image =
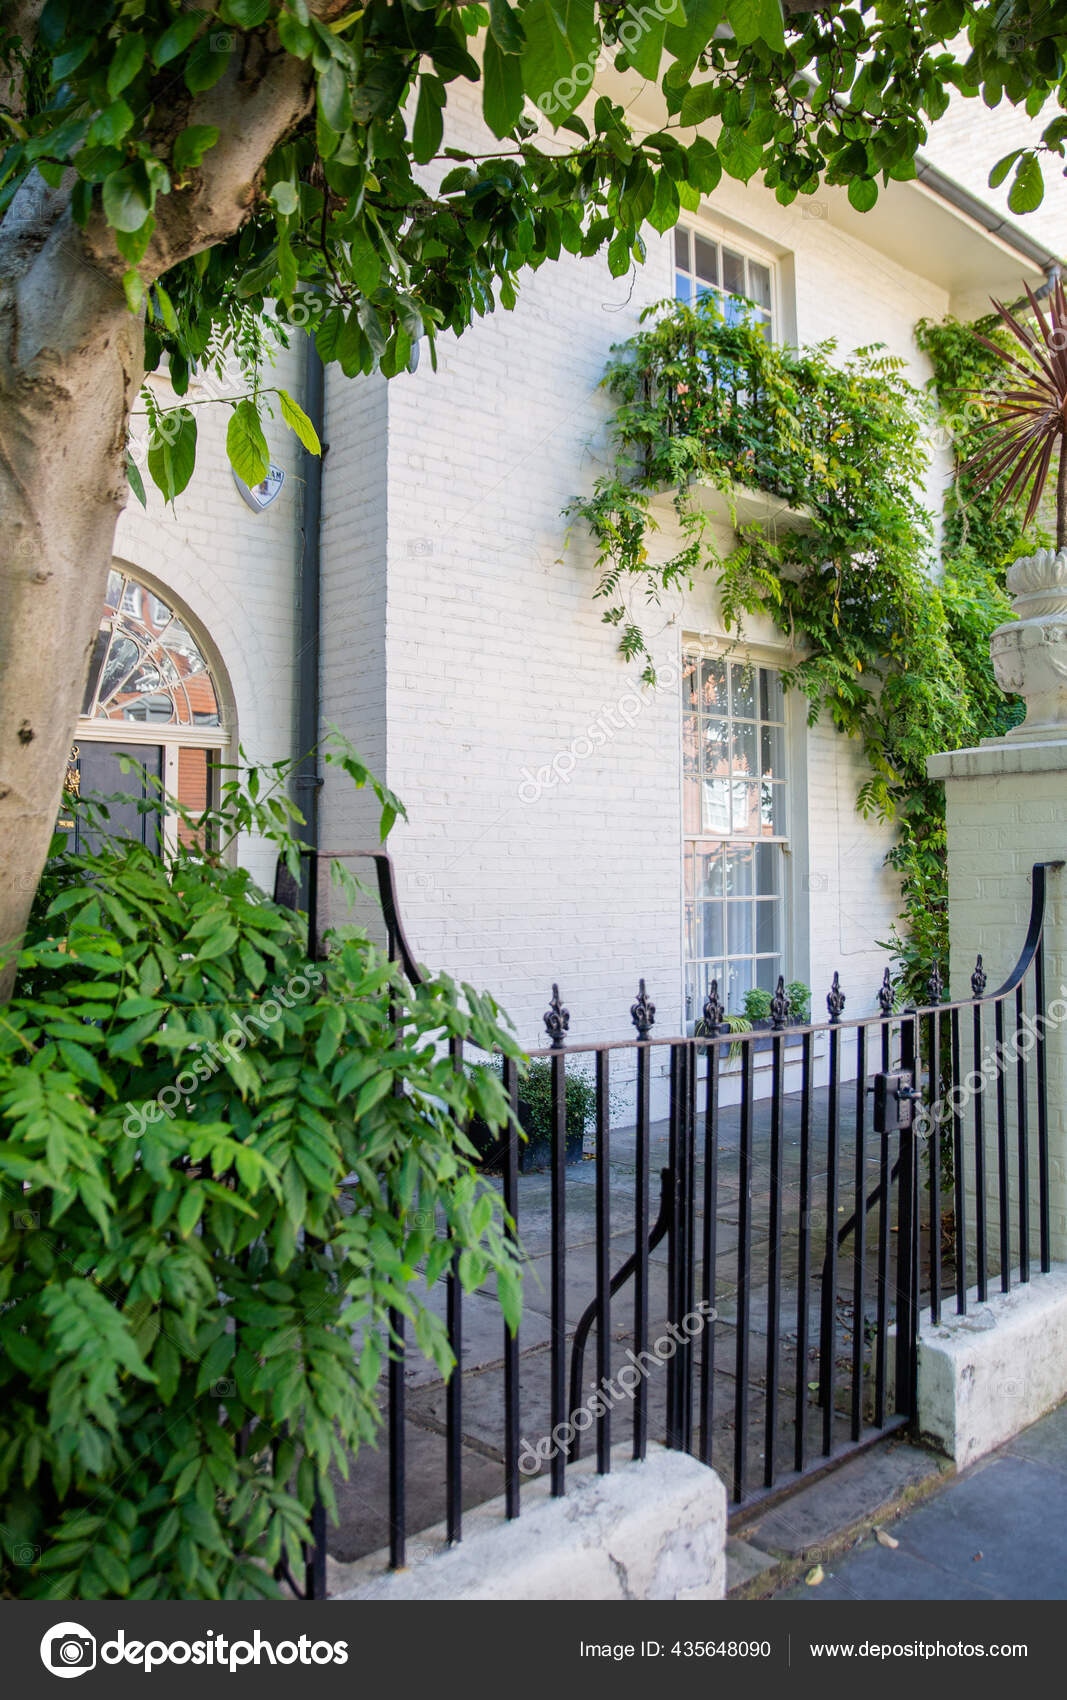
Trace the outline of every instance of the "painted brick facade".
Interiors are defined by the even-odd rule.
[[[632,336],[644,307],[672,293],[672,239],[648,234],[648,264],[625,279],[612,279],[603,260],[563,260],[523,279],[516,312],[489,315],[461,339],[442,338],[436,374],[429,363],[389,384],[328,373],[322,541],[322,709],[407,803],[411,818],[392,837],[408,934],[420,959],[495,992],[527,1045],[537,1045],[552,981],[559,980],[577,1041],[625,1036],[640,974],[657,1004],[657,1032],[677,1031],[683,1019],[680,688],[641,689],[592,599],[593,549],[580,528],[570,531],[562,510],[608,466],[610,405],[599,386],[611,346]],[[123,516],[117,554],[181,599],[224,663],[241,739],[250,755],[274,760],[292,752],[301,507],[301,454],[293,436],[275,430],[271,448],[289,475],[281,497],[260,516],[240,503],[222,453],[225,409],[200,408],[201,452],[193,486],[171,514],[156,500]],[[856,748],[825,724],[808,731],[793,703],[790,973],[812,983],[816,1020],[836,967],[854,1014],[872,1007],[896,905],[895,883],[882,865],[891,833],[854,812],[863,766]],[[881,341],[921,383],[929,373],[913,339],[915,320],[949,310],[947,291],[834,225],[820,200],[784,209],[762,187],[725,181],[705,210],[708,222],[751,239],[778,264],[782,334],[806,344],[834,338],[842,352]],[[684,638],[722,638],[716,589],[709,579],[639,615],[663,667],[676,669]],[[372,804],[328,772],[322,800],[322,842],[331,849],[376,841]],[[753,621],[745,639],[763,660],[786,659],[779,635]],[[481,121],[471,104],[455,117],[454,142],[482,144]],[[300,393],[297,353],[280,361],[279,382]],[[934,457],[927,492],[937,512],[946,463]],[[562,753],[572,758],[565,777],[545,785],[538,777]],[[671,549],[672,508],[663,503],[661,548]],[[270,879],[265,855],[245,850],[259,877]]]

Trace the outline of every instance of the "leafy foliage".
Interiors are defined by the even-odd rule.
[[[177,0],[27,0],[0,29],[0,215],[41,182],[69,194],[69,217],[83,232],[109,227],[131,311],[144,314],[147,369],[166,359],[180,397],[194,362],[201,371],[235,354],[249,394],[225,399],[263,415],[273,404],[246,328],[273,301],[267,338],[309,327],[321,354],[347,374],[404,371],[416,341],[463,328],[496,306],[514,307],[520,273],[561,255],[607,251],[611,273],[622,277],[643,256],[642,227],[664,231],[728,175],[746,183],[760,172],[783,204],[826,183],[847,185],[853,206],[867,211],[886,182],[915,176],[915,154],[955,88],[994,107],[1004,98],[1036,114],[1051,97],[1067,105],[1067,23],[1039,0],[881,0],[870,6],[783,7],[780,0],[658,0],[656,7],[581,0],[562,8],[539,0],[453,6],[449,0],[215,0],[189,9]],[[219,92],[260,90],[296,78],[305,115],[247,171],[248,208],[235,231],[187,227],[196,191],[220,154],[235,145],[219,108]],[[577,115],[602,61],[658,85],[666,120],[650,135],[636,132],[623,106],[602,95]],[[1064,156],[1067,117],[1054,117],[1038,147],[1016,150],[993,170],[998,182],[1013,168],[1012,207],[1022,212],[1042,198],[1042,156]],[[448,144],[449,116],[463,85],[480,85],[483,117],[498,145],[481,154]],[[172,455],[154,437],[148,470],[169,500],[183,489],[196,435],[186,424]],[[263,470],[263,447],[244,414],[230,445],[249,481]]]
[[[616,401],[617,466],[572,511],[587,522],[598,545],[598,596],[611,600],[604,620],[621,628],[620,652],[646,655],[645,679],[655,677],[640,628],[626,610],[625,587],[635,580],[650,600],[706,568],[719,577],[726,631],[743,634],[745,616],[759,612],[771,618],[799,657],[783,671],[784,683],[807,697],[809,724],[826,714],[838,730],[861,741],[869,771],[857,797],[860,812],[897,822],[898,840],[888,859],[902,877],[906,937],[893,939],[904,978],[922,988],[934,962],[946,960],[947,936],[943,795],[925,776],[927,754],[977,743],[1010,725],[1014,711],[993,678],[988,656],[989,633],[1011,615],[1001,575],[971,544],[950,551],[940,580],[934,572],[931,526],[920,499],[928,456],[929,404],[901,374],[902,363],[871,347],[838,364],[832,344],[798,350],[771,347],[754,324],[728,325],[710,296],[693,309],[674,304],[619,351],[604,380]],[[806,516],[806,529],[774,539],[762,525],[742,526],[737,546],[725,557],[717,550],[700,486],[710,484],[727,493],[741,485],[769,491]],[[657,498],[669,489],[682,533],[682,547],[663,561],[652,554]]]
[[[22,953],[17,993],[0,1014],[0,1586],[22,1597],[234,1598],[273,1595],[278,1560],[297,1568],[316,1490],[333,1506],[330,1472],[376,1436],[379,1374],[391,1350],[390,1309],[407,1319],[417,1344],[447,1375],[453,1364],[444,1328],[420,1296],[459,1252],[459,1277],[469,1290],[495,1272],[503,1313],[517,1326],[521,1279],[497,1198],[479,1181],[461,1128],[474,1114],[501,1128],[509,1115],[497,1077],[456,1073],[442,1041],[453,1037],[516,1054],[490,999],[439,977],[414,989],[362,933],[335,935],[327,961],[307,962],[302,918],[270,901],[224,854],[235,830],[255,830],[296,866],[284,766],[230,777],[220,810],[188,821],[190,841],[168,865],[137,844],[107,842],[94,854],[72,855],[57,838]],[[349,750],[333,757],[359,782],[370,776]],[[387,826],[397,802],[378,786]]]

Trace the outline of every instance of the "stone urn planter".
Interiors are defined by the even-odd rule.
[[[1046,549],[1015,561],[1007,572],[1007,586],[1018,618],[996,629],[989,640],[995,676],[1002,689],[1025,698],[1027,709],[1025,720],[1006,734],[1006,739],[1028,741],[1062,739],[1067,735],[1067,549],[1056,551]]]

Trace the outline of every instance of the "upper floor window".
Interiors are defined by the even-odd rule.
[[[716,296],[727,323],[736,323],[746,317],[760,326],[767,340],[772,341],[774,333],[774,275],[771,263],[730,243],[682,225],[675,228],[675,297],[690,306],[709,294]]]

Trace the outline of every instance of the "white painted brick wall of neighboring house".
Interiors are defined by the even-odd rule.
[[[251,760],[271,762],[292,754],[294,720],[294,668],[298,612],[296,604],[302,494],[301,450],[296,437],[278,421],[266,423],[271,455],[286,472],[285,485],[271,506],[257,515],[244,503],[233,481],[223,446],[231,409],[215,403],[196,407],[199,453],[192,482],[170,509],[145,474],[147,512],[132,495],[118,525],[115,557],[178,599],[222,661],[235,710],[237,735]],[[281,350],[275,380],[298,398],[301,393],[301,353]],[[273,878],[273,859],[265,845],[243,844],[241,858],[269,888]],[[155,380],[163,406],[179,402],[166,379]],[[201,401],[208,390],[194,382],[186,400]],[[135,435],[145,421],[133,419]]]
[[[1046,125],[1059,111],[1057,103],[1051,101],[1043,114],[1031,120],[1025,112],[1003,100],[994,110],[951,90],[949,109],[933,128],[924,154],[941,170],[982,199],[1057,256],[1067,254],[1067,181],[1063,174],[1063,164],[1047,154],[1042,160],[1045,193],[1040,207],[1027,214],[1013,214],[1007,205],[1014,173],[1010,172],[1002,185],[992,190],[987,183],[991,168],[1016,147],[1037,144]],[[978,311],[988,304],[979,302]]]
[[[389,781],[408,802],[411,818],[392,838],[409,932],[419,957],[493,990],[513,1016],[524,1043],[537,1044],[552,979],[560,980],[575,1041],[628,1035],[630,1006],[642,973],[658,1006],[657,1030],[677,1031],[682,1018],[679,707],[675,690],[646,694],[632,721],[535,802],[522,802],[518,788],[624,695],[637,670],[623,665],[593,599],[593,550],[579,530],[569,538],[561,509],[605,468],[608,401],[598,388],[611,345],[632,335],[641,309],[671,290],[670,244],[650,236],[650,259],[635,276],[613,281],[604,262],[564,260],[523,279],[518,310],[481,320],[462,339],[442,338],[436,375],[427,361],[389,386],[386,651]],[[805,952],[792,966],[815,987],[816,1020],[834,967],[840,968],[851,1014],[871,1006],[884,960],[873,944],[888,933],[895,910],[895,886],[881,864],[891,835],[853,810],[863,766],[848,741],[822,725],[807,737],[807,819],[797,835],[798,934]],[[836,336],[843,350],[878,340],[904,356],[919,382],[928,374],[911,335],[916,318],[946,311],[945,294],[814,217],[778,204],[760,188],[728,184],[712,198],[710,213],[744,225],[782,255],[795,280],[796,333],[803,342]],[[682,633],[721,630],[713,586],[709,581],[643,616],[660,656],[677,657]],[[377,517],[341,573],[333,574],[325,622],[357,626],[382,527]],[[343,470],[331,452],[326,485],[331,516]],[[380,606],[376,583],[366,607],[375,620]],[[480,139],[475,120],[456,139]],[[326,715],[341,718],[329,686]]]

